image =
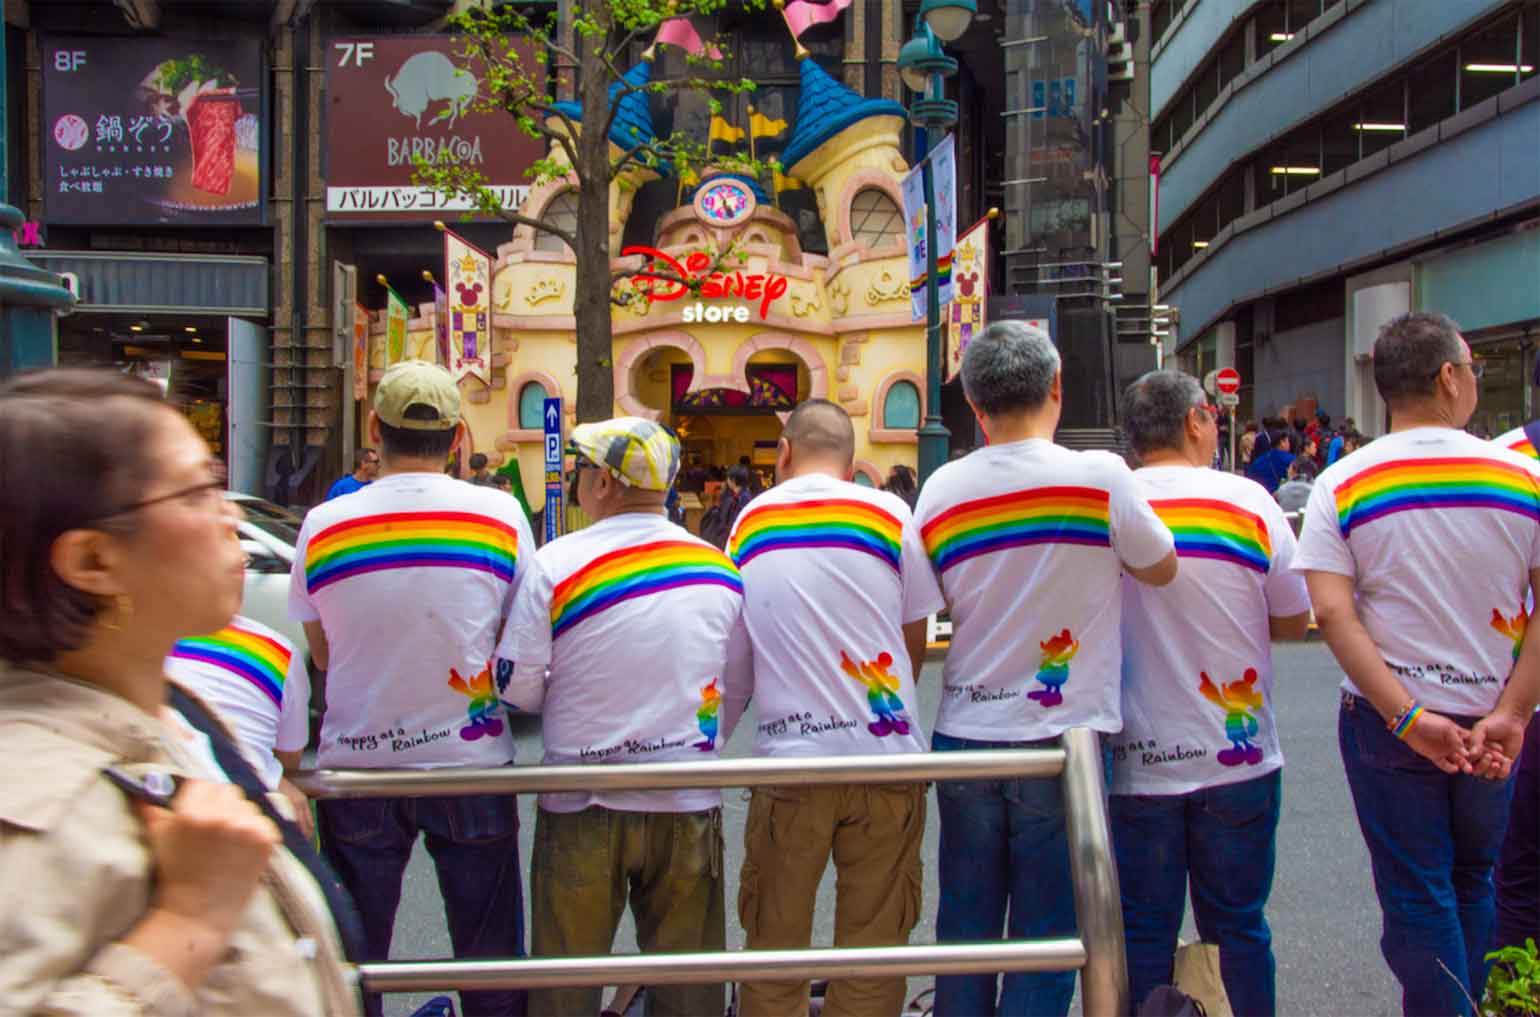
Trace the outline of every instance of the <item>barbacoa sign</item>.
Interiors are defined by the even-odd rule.
[[[413,183],[416,160],[460,164],[481,170],[507,207],[521,203],[528,190],[525,170],[545,153],[541,143],[520,131],[508,115],[474,113],[470,107],[481,86],[480,68],[459,58],[459,45],[450,36],[339,37],[327,46],[327,218],[336,221],[431,219],[445,211],[466,211],[471,205],[462,199],[450,199]],[[525,65],[534,67],[530,44],[518,41]]]

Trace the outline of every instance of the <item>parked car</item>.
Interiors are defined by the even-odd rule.
[[[289,510],[261,498],[237,492],[227,492],[226,497],[240,506],[246,515],[239,528],[242,547],[248,556],[243,603],[241,613],[279,632],[289,639],[301,653],[307,653],[308,645],[302,624],[290,619],[287,608],[290,573],[302,519]]]

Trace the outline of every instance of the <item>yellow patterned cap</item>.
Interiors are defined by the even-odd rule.
[[[680,446],[674,435],[663,425],[639,417],[621,417],[599,422],[582,424],[575,427],[569,440],[569,449],[606,468],[625,485],[642,490],[665,491],[672,485],[680,464]]]

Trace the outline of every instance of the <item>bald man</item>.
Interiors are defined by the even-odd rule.
[[[744,577],[744,616],[754,653],[753,685],[731,684],[729,716],[739,716],[750,694],[756,701],[755,749],[760,755],[785,757],[927,752],[928,744],[918,724],[914,683],[924,656],[926,618],[944,604],[908,506],[896,495],[853,484],[854,430],[845,410],[826,400],[808,400],[791,413],[777,446],[776,486],[749,503],[732,530],[727,548]],[[834,945],[872,946],[906,943],[920,911],[921,876],[920,847],[925,815],[925,786],[920,784],[870,785],[754,789],[749,811],[738,909],[750,949],[809,947],[817,887],[832,852],[838,877]],[[898,1013],[904,1004],[904,978],[837,979],[829,986],[824,1014]],[[741,995],[743,1017],[808,1012],[808,982],[747,982]]]

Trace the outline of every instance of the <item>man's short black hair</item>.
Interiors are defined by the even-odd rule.
[[[380,425],[383,447],[387,458],[399,457],[416,458],[447,458],[454,443],[456,428],[426,430],[394,427],[381,420]],[[426,405],[414,404],[406,408],[404,415],[407,419],[438,420],[436,411]]]
[[[479,472],[487,468],[488,462],[488,457],[483,453],[476,452],[469,457],[468,464],[472,471]]]
[[[1435,312],[1413,312],[1393,318],[1381,328],[1373,348],[1373,369],[1376,387],[1382,399],[1391,406],[1434,395],[1437,380],[1443,364],[1462,361],[1465,357],[1457,326],[1449,317]]]
[[[355,472],[369,461],[371,457],[375,455],[375,450],[369,447],[361,447],[355,450],[353,458],[353,464]]]

